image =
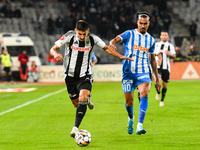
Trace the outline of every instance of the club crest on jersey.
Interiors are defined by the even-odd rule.
[[[84,47],[86,48],[82,47],[79,47],[71,46],[71,49],[81,51],[90,51],[92,47]]]
[[[60,40],[64,40],[65,38],[64,34],[60,39]]]
[[[146,51],[146,53],[149,49],[141,46],[135,45],[134,44],[133,49],[137,50]]]

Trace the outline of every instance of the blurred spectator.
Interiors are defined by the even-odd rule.
[[[73,22],[72,13],[70,12],[68,12],[65,17],[64,20],[64,32],[66,32],[70,30],[73,30],[74,26],[73,27]]]
[[[55,26],[56,24],[57,30],[57,34],[62,34],[63,32],[64,19],[62,17],[61,13],[59,13],[57,18],[56,19]]]
[[[187,59],[190,61],[199,61],[199,56],[198,52],[195,51],[195,47],[196,46],[192,45],[190,47],[190,52],[188,54]]]
[[[48,65],[56,65],[57,62],[56,61],[52,55],[51,54],[49,50],[47,57],[46,56],[47,64]]]
[[[31,82],[37,82],[38,80],[38,75],[39,69],[35,62],[36,61],[32,61],[32,64],[30,66],[28,72],[29,70],[28,75],[28,80],[26,81]]]
[[[165,30],[169,31],[169,29],[171,22],[171,18],[170,14],[166,11],[164,11],[161,17],[163,21],[165,29]]]
[[[55,30],[55,23],[52,17],[52,15],[51,13],[47,21],[47,31],[48,35],[53,35]]]
[[[180,47],[175,47],[176,55],[176,59],[175,57],[174,62],[185,61],[186,61],[186,57],[181,54]]]
[[[5,14],[4,15],[4,17],[6,17],[11,18],[13,15],[12,8],[11,10],[11,5],[9,3],[5,5],[1,8],[1,13]]]
[[[21,65],[20,70],[20,74],[21,80],[27,80],[27,73],[28,71],[27,64],[29,60],[29,56],[25,53],[27,53],[26,50],[23,50],[21,55],[20,53],[18,56],[18,60],[19,60]]]
[[[22,16],[21,10],[16,6],[14,11],[13,12],[13,17],[17,18],[21,18]]]
[[[101,20],[100,33],[101,38],[106,38],[107,36],[107,32],[106,32],[108,29],[107,20],[104,16]]]
[[[158,31],[160,35],[161,31],[165,30],[165,26],[163,21],[159,16],[158,19]]]
[[[3,66],[4,67],[3,70],[5,73],[5,83],[10,80],[12,84],[13,82],[12,73],[11,68],[13,64],[9,53],[8,53],[6,49],[2,48],[2,53],[0,58],[0,62]]]
[[[35,28],[37,32],[41,33],[41,26],[43,18],[40,14],[41,13],[37,11],[35,15],[33,17],[33,21]]]
[[[189,27],[190,36],[190,40],[193,44],[195,41],[197,30],[197,25],[193,19]]]
[[[22,7],[35,7],[34,1],[32,0],[28,0],[24,1],[24,3],[22,5]]]

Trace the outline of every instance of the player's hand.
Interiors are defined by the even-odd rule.
[[[108,46],[117,51],[117,47],[114,45],[111,44]]]
[[[127,59],[133,61],[135,61],[133,59],[125,56],[121,56],[120,59]]]
[[[169,51],[168,50],[164,50],[163,53],[166,53],[164,54],[169,55]]]
[[[159,79],[158,79],[156,80],[155,81],[155,85],[159,92],[160,92],[161,86]]]
[[[57,62],[61,63],[63,60],[63,56],[60,54],[56,54],[54,57]]]

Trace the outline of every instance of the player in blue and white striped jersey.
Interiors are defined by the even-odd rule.
[[[143,127],[143,124],[147,109],[148,105],[148,94],[150,90],[151,84],[151,80],[149,74],[149,68],[150,64],[149,59],[149,52],[151,55],[151,65],[153,69],[156,79],[155,83],[158,89],[160,89],[160,84],[157,69],[157,64],[156,64],[154,51],[155,47],[155,41],[153,37],[147,32],[147,30],[150,24],[150,15],[145,12],[141,12],[137,14],[138,19],[137,22],[138,28],[136,29],[126,31],[110,41],[110,47],[117,49],[116,48],[115,44],[121,42],[123,43],[124,47],[124,55],[133,59],[135,61],[123,60],[123,66],[122,71],[123,75],[122,82],[122,86],[126,102],[125,105],[129,117],[128,124],[128,128],[127,130],[129,134],[132,134],[134,129],[133,127],[134,122],[133,109],[133,92],[137,86],[140,93],[140,98],[139,115],[137,127],[136,134],[140,135],[146,133],[146,131]]]

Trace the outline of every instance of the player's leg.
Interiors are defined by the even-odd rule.
[[[135,88],[133,85],[133,80],[129,74],[123,74],[122,83],[122,88],[124,93],[125,99],[125,107],[127,111],[128,117],[128,121],[127,132],[130,134],[132,134],[134,130],[134,122],[133,107],[133,91]]]
[[[161,100],[159,106],[164,106],[164,100],[167,90],[167,82],[164,82],[163,80],[162,84],[163,88],[162,89],[162,95]]]
[[[168,70],[163,70],[163,74],[162,79],[163,83],[162,81],[162,88],[161,92],[162,90],[162,95],[161,100],[159,106],[164,106],[164,99],[166,95],[167,89],[167,84],[169,81],[170,74]]]
[[[68,93],[72,103],[73,104],[75,108],[77,108],[79,101],[79,93],[76,87],[76,85],[78,81],[77,82],[74,78],[70,77],[65,77],[65,81]],[[70,131],[70,136],[73,137],[75,137],[75,135],[78,131],[78,129],[75,125],[72,129],[71,133]]]
[[[10,81],[11,81],[11,84],[13,84],[13,79],[11,69],[9,66],[9,73],[8,73]]]
[[[157,88],[155,84],[155,87],[157,92],[155,98],[158,102],[160,99],[160,92]],[[161,69],[158,69],[158,74],[161,80],[162,72],[161,74]]]
[[[144,130],[143,128],[143,124],[145,117],[148,105],[148,95],[150,90],[150,86],[151,86],[150,82],[146,82],[139,84],[138,87],[140,94],[140,100],[139,111],[139,115],[137,127],[136,134],[141,135],[141,134],[145,134],[146,132],[145,128]]]
[[[81,79],[77,84],[77,89],[79,92],[79,100],[78,105],[76,111],[76,115],[75,124],[73,128],[71,134],[70,132],[70,136],[74,137],[76,133],[77,132],[72,132],[74,131],[78,131],[78,129],[84,117],[87,110],[87,100],[90,94],[92,87],[92,82],[90,82],[91,76],[86,77],[85,79]]]
[[[125,105],[125,107],[127,111],[128,116],[128,120],[127,131],[129,134],[132,134],[134,130],[134,123],[133,108],[133,91],[129,93],[125,93],[124,91],[125,102],[126,100]]]

